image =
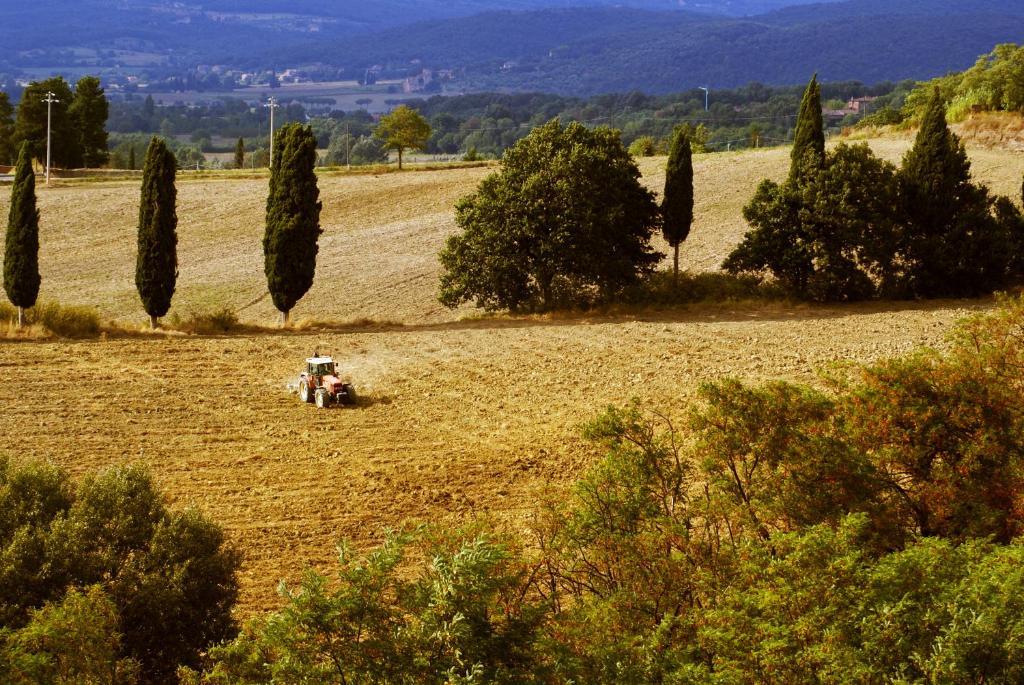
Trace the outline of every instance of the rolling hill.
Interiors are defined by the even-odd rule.
[[[620,7],[557,9],[523,12],[491,12],[453,20],[425,22],[347,41],[329,48],[326,44],[304,44],[276,54],[280,60],[324,59],[357,69],[378,63],[399,71],[411,62],[439,68],[464,68],[473,89],[534,90],[580,95],[637,90],[654,93],[673,92],[702,85],[733,87],[755,81],[771,84],[804,82],[814,70],[825,80],[858,80],[866,82],[926,78],[964,68],[997,43],[1018,40],[1024,33],[1024,6],[991,0],[881,3],[877,0],[853,0],[840,3],[791,8],[752,18],[721,18],[687,12],[658,12]]]

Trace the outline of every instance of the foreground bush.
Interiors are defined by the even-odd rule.
[[[16,466],[0,460],[0,682],[50,683],[45,674],[58,669],[67,682],[121,682],[113,678],[89,679],[94,671],[138,673],[143,683],[172,683],[177,665],[197,663],[202,650],[235,634],[231,611],[237,596],[238,555],[227,545],[222,530],[194,511],[168,511],[149,474],[135,467],[116,468],[73,484],[65,472],[43,465]],[[55,632],[63,633],[59,640],[45,637]],[[75,588],[91,587],[83,596]]]
[[[239,639],[211,651],[203,672],[186,672],[186,682],[224,685],[252,683],[596,683],[640,685],[651,683],[1019,683],[1024,676],[1024,447],[1024,411],[1017,400],[1024,386],[1024,300],[961,324],[947,353],[923,352],[904,358],[836,371],[826,391],[777,382],[753,388],[732,380],[706,384],[685,416],[673,419],[634,406],[609,410],[587,425],[584,434],[607,454],[570,492],[540,507],[525,545],[497,534],[420,532],[415,536],[393,536],[375,552],[356,558],[344,554],[334,579],[310,573],[299,589],[285,591],[283,609],[251,623]]]

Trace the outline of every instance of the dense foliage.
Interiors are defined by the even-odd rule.
[[[82,158],[82,165],[87,168],[97,168],[105,165],[109,158],[106,125],[109,114],[109,105],[99,78],[92,76],[84,76],[76,84],[74,98],[67,112],[76,125],[76,131]]]
[[[938,89],[947,107],[948,118],[952,121],[960,121],[975,110],[992,111],[1006,111],[1024,113],[1024,47],[1011,43],[996,45],[992,52],[981,56],[972,67],[962,72],[954,73],[922,83],[907,98],[904,114],[915,119],[923,116],[936,89]]]
[[[152,327],[156,327],[157,319],[166,315],[170,308],[175,289],[178,272],[177,251],[176,175],[177,161],[162,139],[154,138],[149,145],[144,163],[137,238],[136,286],[145,311],[150,316]]]
[[[42,163],[46,158],[47,122],[47,104],[44,100],[48,92],[53,92],[57,101],[51,107],[51,162],[53,166],[69,168],[103,166],[107,161],[107,138],[106,127],[109,105],[98,78],[87,76],[78,81],[74,91],[63,77],[58,76],[31,83],[24,89],[17,108],[17,116],[13,132],[13,142],[19,144],[28,143],[35,159]],[[0,121],[0,148],[4,147],[4,126]]]
[[[442,267],[440,301],[451,308],[469,300],[486,309],[526,310],[607,300],[651,270],[660,258],[649,242],[657,224],[658,208],[651,193],[641,186],[639,169],[621,142],[618,132],[605,128],[589,129],[575,122],[564,127],[556,120],[539,127],[505,153],[501,170],[483,180],[476,193],[458,202],[455,219],[462,233],[450,237],[440,256]]]
[[[567,122],[607,125],[620,130],[627,146],[642,138],[650,140],[649,153],[668,154],[675,128],[682,122],[690,126],[694,151],[735,149],[784,143],[792,138],[802,88],[793,86],[770,86],[754,83],[735,89],[712,89],[709,110],[705,111],[704,93],[696,89],[665,95],[650,95],[634,92],[581,98],[537,93],[483,93],[437,96],[405,102],[426,118],[432,130],[425,149],[427,153],[455,155],[475,147],[480,155],[497,157],[536,127],[556,117]],[[199,152],[228,152],[238,136],[244,136],[253,148],[268,148],[266,111],[238,99],[226,98],[192,106],[154,103],[152,99],[128,93],[125,100],[112,103],[109,129],[114,133],[110,145],[126,159],[125,142],[136,140],[137,154],[144,150],[146,138],[139,133],[188,137],[191,143],[178,143],[174,150],[181,159],[187,146]],[[345,136],[351,136],[353,164],[380,162],[379,155],[356,155],[356,149],[371,136],[376,124],[372,116],[364,110],[318,112],[315,103],[299,99],[281,108],[276,115],[281,121],[305,122],[308,114],[320,150],[331,148],[323,162],[330,165],[344,164]],[[871,86],[849,81],[820,84],[823,99],[844,101],[852,96],[879,96],[878,107],[900,107],[914,83],[881,83]],[[858,115],[850,115],[842,124],[854,123]]]
[[[5,234],[5,246],[3,266],[3,285],[8,298],[19,310],[19,325],[23,319],[23,310],[35,305],[41,283],[38,260],[39,242],[39,212],[36,205],[35,178],[28,145],[24,144],[21,149],[12,190],[7,227]]]
[[[816,300],[855,300],[873,297],[922,297],[967,296],[994,291],[1022,276],[1021,259],[1024,254],[1024,223],[1020,209],[1007,198],[993,198],[985,187],[971,182],[969,161],[961,141],[947,127],[944,103],[936,90],[915,141],[899,170],[874,156],[866,145],[848,147],[844,143],[825,155],[822,138],[801,155],[795,147],[790,175],[784,183],[762,182],[743,214],[752,228],[722,266],[732,274],[770,272],[791,294]],[[810,109],[803,109],[799,129]]]
[[[704,384],[695,403],[678,418],[647,411],[637,405],[610,409],[588,425],[584,433],[606,455],[572,490],[541,507],[525,540],[488,530],[484,523],[451,533],[429,528],[392,534],[381,548],[361,557],[344,552],[333,578],[310,572],[300,587],[283,590],[284,608],[250,623],[238,640],[211,651],[203,673],[188,672],[185,682],[241,685],[249,683],[684,683],[1019,682],[1023,675],[1024,569],[1024,413],[1016,399],[1024,388],[1024,300],[1007,300],[1003,308],[960,325],[946,353],[923,351],[898,359],[834,370],[824,390],[778,382],[753,387],[729,380]]]
[[[116,468],[73,484],[65,472],[49,466],[35,465],[17,466],[0,459],[0,681],[11,683],[173,683],[178,665],[196,665],[205,648],[235,635],[231,610],[237,597],[236,572],[240,558],[226,543],[221,530],[195,511],[169,511],[148,474],[135,467]]]
[[[275,151],[266,210],[266,227],[263,242],[266,275],[270,294],[275,306],[282,314],[283,321],[287,323],[289,312],[311,287],[315,275],[318,240],[321,230],[319,220],[322,206],[314,168],[316,159],[316,140],[311,129],[297,124],[286,124],[275,133]]]

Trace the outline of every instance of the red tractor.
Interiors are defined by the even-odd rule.
[[[306,370],[300,374],[298,381],[298,391],[300,399],[304,402],[314,402],[318,408],[326,408],[334,404],[353,405],[356,400],[355,390],[350,383],[342,382],[337,375],[335,363],[330,357],[316,355],[306,360],[307,366]]]

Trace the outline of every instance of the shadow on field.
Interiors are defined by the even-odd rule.
[[[336,323],[320,321],[287,328],[269,327],[245,323],[230,331],[222,332],[189,334],[178,331],[138,331],[114,327],[106,329],[95,340],[132,338],[141,341],[165,341],[172,338],[192,339],[199,338],[212,340],[259,337],[303,337],[327,334],[342,335],[385,333],[410,333],[476,331],[639,323],[719,323],[804,321],[809,322],[888,313],[937,311],[955,309],[982,311],[995,305],[996,296],[986,296],[981,298],[820,304],[801,302],[768,302],[760,301],[698,304],[655,308],[651,307],[635,308],[618,307],[614,309],[525,315],[497,314],[491,316],[483,315],[451,322],[408,324],[362,319],[354,322]],[[0,343],[40,343],[53,342],[55,338],[0,338]]]

